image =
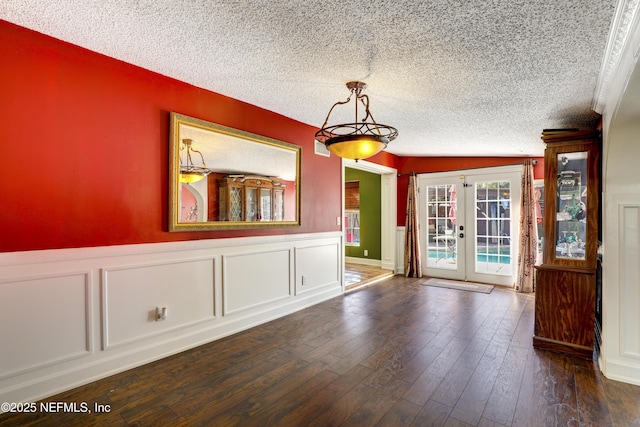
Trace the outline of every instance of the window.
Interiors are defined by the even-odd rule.
[[[345,228],[345,245],[350,246],[360,246],[360,202],[359,181],[350,181],[345,183],[345,216],[344,220]]]
[[[360,214],[359,210],[345,210],[346,237],[345,245],[350,246],[359,246],[360,242]]]

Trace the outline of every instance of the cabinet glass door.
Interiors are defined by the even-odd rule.
[[[257,188],[253,188],[245,187],[245,221],[257,221]]]
[[[271,190],[269,189],[260,189],[260,221],[272,221],[271,202],[272,204]]]
[[[274,190],[273,201],[273,221],[284,221],[284,190]]]
[[[561,258],[579,260],[585,260],[586,231],[587,193],[587,181],[586,183],[588,151],[561,153],[557,154],[557,163],[558,167],[556,205],[556,258]]]
[[[229,188],[229,208],[228,221],[242,221],[242,204],[241,187],[234,186]],[[221,209],[226,213],[226,205]]]

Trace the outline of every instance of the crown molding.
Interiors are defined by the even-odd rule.
[[[618,100],[634,67],[638,57],[640,44],[640,15],[639,11],[640,0],[619,0],[610,29],[609,36],[600,71],[592,104],[592,109],[601,115],[611,100]]]

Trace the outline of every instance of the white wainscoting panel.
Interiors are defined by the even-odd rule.
[[[89,280],[90,272],[70,272],[72,273],[19,278],[0,281],[0,379],[26,372],[83,356],[88,356],[91,350],[91,344]]]
[[[634,358],[640,360],[640,205],[621,205],[621,224],[619,260],[620,272],[620,338],[620,351],[621,355]]]
[[[7,253],[0,254],[0,402],[24,402],[38,400],[72,388],[218,339],[289,314],[342,294],[342,234],[338,232],[197,240],[177,242]],[[167,306],[167,320],[155,321],[156,307]],[[301,276],[305,275],[305,285],[301,285]]]
[[[286,249],[267,251],[251,251],[223,256],[223,315],[226,316],[273,303],[290,297],[292,293],[291,278],[291,251]]]
[[[177,262],[131,265],[102,269],[102,281],[103,349],[109,349],[116,346],[130,343],[161,334],[165,332],[215,318],[214,285],[214,259],[209,258]],[[156,307],[167,307],[166,320],[156,321]]]
[[[341,267],[342,263],[340,258],[342,253],[341,248],[341,242],[326,242],[325,244],[310,246],[296,248],[295,253],[296,279],[296,296],[309,292],[324,288],[341,288]]]

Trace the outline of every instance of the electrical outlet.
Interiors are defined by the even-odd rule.
[[[306,285],[307,283],[307,275],[306,277],[303,273],[302,278],[302,286]]]
[[[167,307],[165,306],[161,307],[156,307],[156,321],[166,320],[167,316]]]
[[[365,249],[364,251],[364,255],[365,257],[368,256],[368,250]]]
[[[339,226],[341,225],[341,219],[339,215],[337,218],[336,216],[336,225]]]

